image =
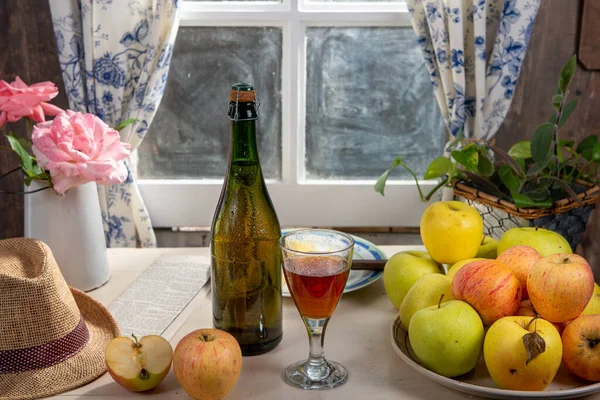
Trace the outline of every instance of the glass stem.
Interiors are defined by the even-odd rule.
[[[325,333],[329,318],[317,319],[306,318],[305,321],[309,337],[309,343],[310,347],[308,360],[305,366],[305,372],[313,381],[317,381],[323,379],[328,376],[331,371],[324,357],[324,341]]]

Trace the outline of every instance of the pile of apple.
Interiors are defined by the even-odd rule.
[[[139,340],[132,334],[133,340],[127,337],[119,337],[110,341],[105,352],[105,359],[108,371],[115,381],[128,390],[139,392],[154,388],[167,376],[172,364],[177,381],[192,398],[199,400],[218,400],[225,396],[233,387],[238,379],[242,365],[242,356],[240,346],[234,337],[228,333],[217,329],[199,329],[188,334],[180,340],[174,351],[169,342],[161,336],[155,335],[144,336]]]
[[[595,382],[600,381],[600,288],[594,281],[592,270],[584,258],[574,254],[566,240],[556,232],[535,228],[514,228],[507,231],[499,241],[484,236],[481,217],[473,207],[461,202],[436,202],[428,207],[421,220],[421,236],[427,251],[408,251],[395,254],[386,264],[384,271],[384,284],[389,298],[399,310],[399,317],[408,334],[411,346],[423,366],[443,376],[454,377],[467,373],[475,367],[482,354],[489,374],[499,388],[514,390],[544,390],[553,380],[561,364],[578,377]],[[450,266],[446,274],[443,265]]]

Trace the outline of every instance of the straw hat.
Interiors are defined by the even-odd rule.
[[[40,241],[23,238],[0,240],[0,399],[31,399],[48,396],[81,386],[97,378],[106,371],[104,354],[107,343],[119,334],[118,326],[106,308],[81,291],[68,287],[48,246]]]

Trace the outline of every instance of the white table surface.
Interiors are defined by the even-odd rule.
[[[238,399],[259,400],[283,399],[287,400],[304,399],[358,399],[373,400],[406,399],[441,399],[446,400],[476,398],[440,386],[409,368],[395,353],[391,344],[390,328],[397,312],[386,296],[382,278],[364,289],[344,294],[328,326],[325,341],[325,356],[341,363],[349,370],[349,381],[341,387],[325,391],[305,391],[288,386],[281,378],[282,371],[291,363],[307,357],[308,345],[306,331],[291,299],[284,298],[283,310],[284,320],[284,339],[277,348],[264,355],[243,358],[242,372],[234,389],[226,396],[225,400]],[[208,255],[208,248],[161,248],[157,249],[109,249],[109,258],[112,274],[110,281],[103,287],[89,293],[94,298],[107,305],[115,298],[160,255],[170,253]],[[87,385],[55,397],[53,399],[68,399],[88,397],[118,399],[140,398],[165,399],[191,399],[180,386],[171,370],[163,382],[151,391],[140,393],[129,392],[114,382],[108,374]],[[178,331],[171,341],[173,348],[183,336],[196,329],[212,327],[211,299],[207,295],[193,314]],[[409,246],[379,246],[389,257],[398,251],[407,250]]]

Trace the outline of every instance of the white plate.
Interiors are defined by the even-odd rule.
[[[498,399],[566,399],[575,398],[595,393],[600,391],[600,383],[591,384],[578,378],[561,366],[554,380],[545,391],[532,392],[528,391],[508,390],[499,389],[489,375],[482,356],[474,370],[464,375],[454,378],[449,378],[442,376],[423,367],[418,363],[418,359],[414,353],[408,339],[408,335],[397,316],[391,327],[391,340],[393,348],[403,361],[416,371],[442,385],[455,390],[469,394]]]
[[[361,270],[351,270],[343,293],[351,292],[365,287],[374,282],[383,275],[383,271]],[[355,235],[351,235],[355,241],[353,260],[381,260],[386,258],[386,255],[372,243]],[[285,297],[290,297],[289,290],[284,279],[282,279],[282,295]],[[290,231],[288,230],[282,230],[284,234]]]

